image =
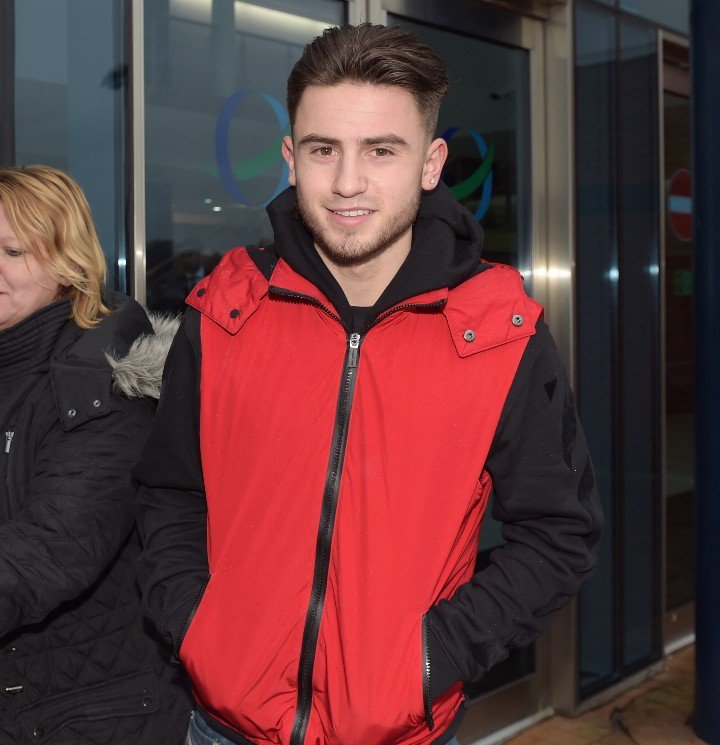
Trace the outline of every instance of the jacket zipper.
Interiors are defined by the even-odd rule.
[[[315,563],[311,593],[302,640],[298,679],[298,702],[290,741],[291,745],[301,745],[305,739],[312,699],[312,680],[316,649],[326,590],[331,546],[335,517],[352,406],[360,351],[361,335],[353,332],[349,337],[343,367],[332,441],[330,459],[327,472],[316,547]]]
[[[298,701],[289,745],[302,745],[306,734],[312,700],[312,681],[317,642],[324,604],[334,523],[348,433],[348,427],[353,401],[362,335],[352,332],[348,337],[348,344],[343,365],[339,395],[331,445],[331,451],[323,497],[317,540],[313,580],[301,646],[298,679]],[[269,292],[288,299],[307,302],[319,308],[342,325],[341,319],[319,300],[311,296],[270,285]],[[407,303],[390,309],[379,315],[364,333],[390,315],[403,309],[416,308],[434,310],[445,305],[445,299],[431,303]],[[431,709],[428,724],[431,730],[434,726]]]
[[[421,624],[422,648],[422,662],[423,668],[422,672],[423,680],[423,687],[422,685],[424,711],[426,723],[430,731],[434,729],[434,719],[432,709],[432,703],[430,695],[430,663],[427,626],[425,613],[423,614]]]
[[[9,454],[11,450],[11,446],[14,435],[14,431],[6,431],[5,434],[6,441],[5,448],[5,453]]]

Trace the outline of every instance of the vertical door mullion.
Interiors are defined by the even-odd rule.
[[[0,5],[0,165],[7,166],[14,164],[15,154],[15,7],[14,0],[4,0]]]
[[[131,132],[130,143],[130,164],[131,176],[129,182],[131,186],[129,201],[130,228],[128,234],[130,243],[128,254],[131,258],[130,267],[132,296],[144,306],[146,303],[146,244],[145,197],[145,118],[144,49],[144,0],[131,0],[131,19],[130,84],[131,88],[130,103]]]

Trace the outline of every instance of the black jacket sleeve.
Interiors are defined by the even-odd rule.
[[[602,520],[594,474],[568,380],[547,326],[541,321],[534,336],[529,340],[502,413],[486,466],[492,478],[494,491],[493,517],[502,523],[502,533],[506,543],[491,554],[491,564],[462,585],[450,600],[437,603],[427,614],[431,696],[435,698],[457,681],[478,681],[486,671],[507,656],[511,648],[527,645],[548,627],[559,609],[573,597],[594,567]]]
[[[111,562],[130,534],[134,521],[130,470],[150,426],[153,406],[146,401],[114,399],[109,414],[88,421],[68,433],[61,428],[52,400],[49,396],[43,408],[35,410],[35,418],[46,423],[37,436],[33,470],[23,497],[23,507],[12,519],[0,526],[0,637],[25,624],[41,621],[56,607],[89,589]]]
[[[139,574],[146,612],[177,652],[191,611],[208,576],[206,519],[207,513],[199,443],[199,373],[200,369],[199,330],[200,315],[193,309],[188,309],[174,340],[164,369],[162,391],[154,424],[141,458],[133,471],[137,484],[138,524],[144,548]]]

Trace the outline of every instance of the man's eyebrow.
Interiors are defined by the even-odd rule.
[[[298,145],[317,144],[329,145],[337,147],[341,146],[341,141],[335,138],[325,136],[321,134],[311,133],[299,139]]]
[[[361,139],[356,143],[362,147],[370,147],[382,145],[394,145],[402,147],[410,147],[409,143],[399,135],[392,133],[388,133]],[[340,147],[342,143],[339,139],[322,135],[317,133],[310,133],[299,140],[298,145],[319,144]]]
[[[359,143],[362,146],[394,145],[405,147],[410,147],[409,143],[399,135],[390,133],[380,135],[362,139]]]

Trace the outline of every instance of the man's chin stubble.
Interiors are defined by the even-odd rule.
[[[324,257],[335,265],[346,268],[362,266],[381,255],[395,244],[413,225],[419,208],[419,192],[417,200],[408,204],[404,210],[396,216],[395,226],[391,226],[374,241],[363,242],[351,235],[347,235],[343,240],[332,242],[326,238],[326,231],[303,206],[298,199],[298,205],[301,218],[312,235],[317,249]]]

